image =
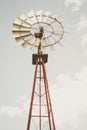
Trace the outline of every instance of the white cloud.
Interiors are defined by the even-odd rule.
[[[17,97],[17,101],[19,105],[20,104],[21,107],[25,113],[28,113],[29,109],[30,97],[27,96],[27,93],[26,95],[22,95]]]
[[[83,56],[87,56],[87,50],[83,52]]]
[[[29,109],[29,105],[30,99],[26,96],[28,95],[23,95],[21,96],[17,96],[17,100],[15,101],[20,105],[18,106],[13,106],[9,105],[5,106],[5,105],[0,106],[0,115],[4,115],[10,117],[21,117],[25,115],[26,114],[28,114]]]
[[[81,47],[84,48],[87,46],[87,33],[86,33],[82,35],[81,43]]]
[[[81,115],[83,111],[85,114],[87,111],[87,67],[83,67],[81,71],[82,72],[77,73],[73,76],[71,76],[66,74],[62,74],[58,76],[54,84],[51,88],[51,92],[52,92],[51,94],[53,106],[56,121],[56,126],[58,123],[58,127],[66,129],[65,128],[67,127],[68,129],[68,125],[69,123],[70,127],[74,128],[74,129],[79,127],[79,126],[81,122],[80,118],[79,117],[80,113]]]
[[[81,14],[80,20],[77,25],[78,30],[86,29],[87,27],[87,19],[84,14],[82,16]]]
[[[84,33],[81,38],[81,46],[83,50],[83,56],[87,56],[87,33]]]
[[[65,0],[65,4],[68,8],[69,5],[76,4],[77,6],[81,6],[82,5],[82,1],[84,0]]]
[[[85,1],[86,0],[65,0],[65,3],[66,7],[72,6],[72,11],[78,11],[82,5]]]
[[[0,115],[5,115],[11,117],[21,117],[23,114],[23,110],[22,109],[18,107],[8,106],[1,106],[0,109]]]
[[[77,6],[73,6],[72,8],[72,12],[77,11],[79,11],[79,7]]]

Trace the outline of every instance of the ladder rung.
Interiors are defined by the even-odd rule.
[[[49,116],[40,115],[42,116],[36,115],[31,115],[31,117],[47,117]]]
[[[40,104],[32,104],[35,106],[40,106]],[[41,106],[48,106],[45,104],[41,104]]]
[[[45,78],[43,77],[35,77],[38,78]]]

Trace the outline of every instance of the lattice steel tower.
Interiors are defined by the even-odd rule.
[[[51,12],[45,12],[45,13],[40,10],[35,13],[34,11],[24,14],[16,19],[14,23],[13,22],[13,27],[12,32],[17,42],[21,43],[21,45],[25,48],[30,48],[35,50],[36,51],[33,55],[32,53],[32,64],[35,65],[34,79],[33,82],[31,99],[30,104],[30,108],[28,117],[27,130],[56,130],[55,125],[53,113],[52,108],[51,100],[49,90],[48,82],[46,74],[45,63],[47,63],[48,59],[48,54],[44,53],[46,47],[53,47],[56,43],[60,44],[60,40],[62,39],[64,34],[64,30],[62,25],[61,22],[56,19],[56,15],[55,17]]]

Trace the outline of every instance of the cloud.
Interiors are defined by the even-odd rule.
[[[0,115],[5,115],[11,117],[21,117],[23,114],[23,110],[21,108],[12,106],[1,106],[0,109]]]
[[[29,110],[29,106],[30,100],[27,95],[20,95],[22,96],[18,96],[17,95],[16,102],[18,105],[19,106],[15,105],[17,106],[6,105],[8,106],[4,105],[0,106],[0,115],[2,115],[10,117],[22,117],[26,114],[28,114]]]
[[[87,56],[87,33],[84,33],[81,38],[81,44],[80,44],[83,50],[83,56]]]
[[[79,7],[77,6],[73,6],[72,8],[72,12],[77,11],[79,11]]]
[[[73,11],[78,11],[85,1],[86,0],[65,0],[65,3],[66,7],[72,6],[72,11],[75,12]]]
[[[81,47],[84,48],[87,46],[87,33],[86,33],[82,35],[81,43]]]
[[[80,20],[77,25],[78,30],[86,29],[87,27],[87,19],[84,14],[82,16],[81,14]]]
[[[78,117],[84,112],[85,113],[87,113],[87,66],[86,66],[82,68],[81,72],[77,73],[73,76],[68,75],[66,74],[62,74],[57,77],[55,83],[52,85],[51,90],[51,95],[53,107],[55,117],[56,125],[58,124],[59,129],[68,129],[70,128],[71,130],[73,129],[78,130],[79,127],[82,122],[81,122],[81,118]]]

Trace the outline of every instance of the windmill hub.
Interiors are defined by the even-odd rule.
[[[40,27],[39,30],[39,32],[34,33],[35,38],[39,38],[41,40],[43,36],[44,30],[43,32],[43,27]]]

